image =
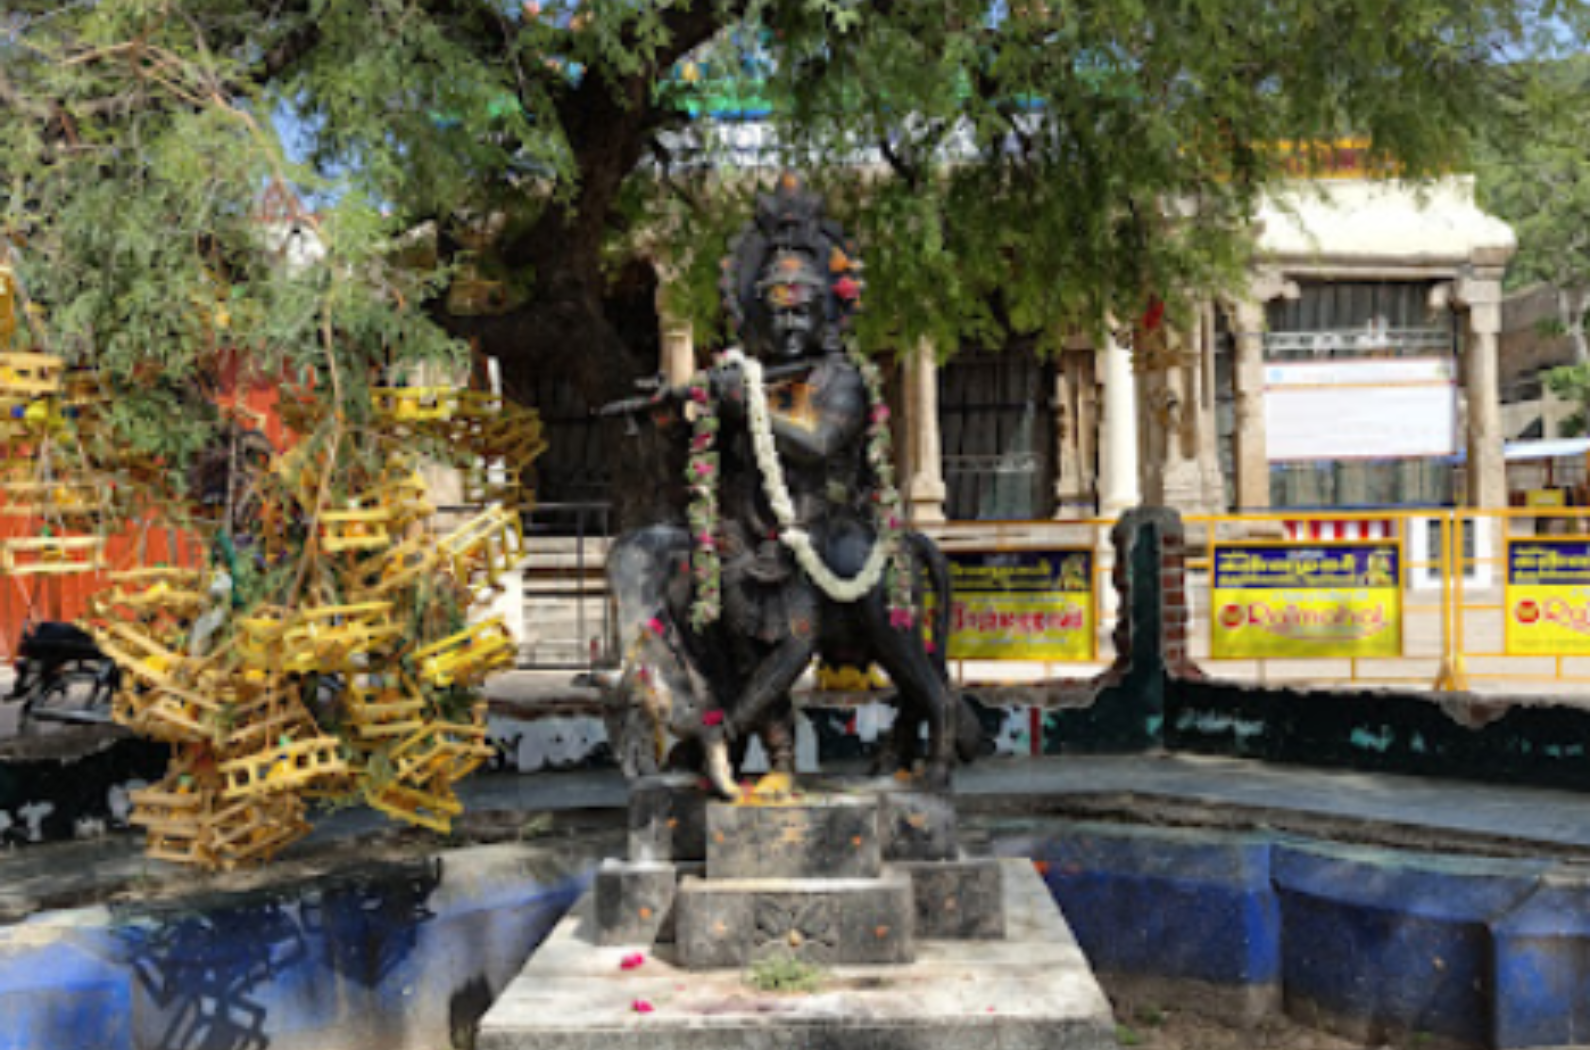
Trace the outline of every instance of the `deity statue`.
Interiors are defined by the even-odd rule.
[[[882,761],[910,767],[923,723],[929,732],[924,777],[934,787],[946,787],[954,761],[977,753],[980,727],[950,687],[944,661],[949,607],[948,566],[931,540],[903,528],[890,447],[889,416],[876,366],[845,344],[864,289],[861,260],[836,223],[824,218],[821,200],[786,173],[773,194],[759,198],[755,217],[725,258],[720,290],[741,346],[722,355],[717,366],[656,400],[680,403],[690,424],[690,527],[655,526],[622,536],[609,556],[608,575],[617,600],[625,657],[620,689],[646,715],[648,747],[663,751],[670,736],[676,740],[666,764],[705,773],[720,794],[735,797],[734,770],[752,733],[761,738],[773,772],[757,789],[770,794],[787,790],[794,771],[794,716],[789,692],[815,657],[849,666],[881,665],[898,691],[898,729]],[[934,594],[931,626],[925,597]]]

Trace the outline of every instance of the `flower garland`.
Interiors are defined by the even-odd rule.
[[[854,350],[848,355],[864,381],[869,403],[867,454],[876,484],[874,498],[878,537],[859,574],[847,579],[838,576],[826,565],[808,533],[796,525],[794,508],[774,441],[761,363],[733,349],[723,356],[724,363],[738,366],[744,371],[752,443],[765,493],[780,527],[779,540],[791,549],[803,570],[831,600],[847,603],[857,601],[878,586],[887,570],[891,626],[904,629],[914,624],[910,562],[901,535],[900,499],[895,483],[888,407],[884,400],[881,374],[874,363]],[[687,477],[692,494],[688,518],[695,543],[691,563],[696,581],[696,596],[691,615],[692,624],[699,630],[721,617],[721,562],[717,549],[718,505],[716,496],[718,419],[711,410],[707,377],[698,375],[690,384],[689,395],[698,412],[693,430]]]
[[[687,515],[692,538],[691,569],[695,579],[694,599],[691,611],[691,624],[698,631],[717,621],[722,613],[721,564],[717,543],[719,512],[716,483],[719,470],[719,457],[715,448],[720,419],[711,409],[710,379],[705,373],[697,373],[688,384],[688,397],[695,414],[686,472],[690,498]]]

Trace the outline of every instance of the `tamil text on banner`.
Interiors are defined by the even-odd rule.
[[[1515,539],[1507,546],[1507,573],[1505,589],[1505,649],[1511,655],[1590,656],[1590,537]]]
[[[1396,657],[1402,652],[1401,548],[1396,541],[1351,541],[1321,544],[1225,544],[1215,546],[1213,595],[1211,605],[1211,655],[1214,659]]]
[[[953,591],[948,656],[953,659],[1054,662],[1089,661],[1096,658],[1096,614],[1093,587],[1092,552],[1087,550],[957,553],[949,555]]]

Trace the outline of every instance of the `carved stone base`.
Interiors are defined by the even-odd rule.
[[[917,937],[924,939],[971,940],[1002,940],[1006,934],[1003,870],[998,860],[990,858],[903,863],[898,866],[910,875],[914,889]]]
[[[690,971],[744,967],[768,957],[787,956],[822,966],[909,963],[915,956],[915,906],[911,878],[901,871],[887,870],[876,879],[688,879],[679,890],[676,944],[680,964]]]

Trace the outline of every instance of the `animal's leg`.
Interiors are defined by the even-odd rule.
[[[927,783],[933,788],[948,788],[954,752],[954,735],[949,730],[956,713],[948,686],[937,673],[917,632],[881,628],[877,656],[898,691],[897,725],[904,724],[907,731],[916,732],[920,717],[926,717],[929,728]]]
[[[791,774],[795,773],[795,731],[793,707],[786,695],[778,708],[762,725],[760,731],[768,757],[770,771],[776,773]]]
[[[808,636],[792,635],[781,642],[767,654],[750,675],[745,688],[729,718],[731,733],[738,738],[758,729],[774,711],[774,705],[781,701],[787,702],[788,693],[808,666],[816,650],[815,640]]]
[[[910,771],[920,756],[920,738],[921,718],[899,701],[895,709],[895,719],[874,760],[872,767],[873,775],[886,775],[901,771]]]
[[[706,749],[707,774],[718,793],[728,798],[736,797],[729,760],[729,738],[741,740],[764,725],[773,710],[773,705],[781,700],[787,703],[788,693],[808,665],[817,647],[811,637],[793,636],[783,641],[763,658],[748,678],[746,688],[724,725],[709,727],[703,732],[703,742]]]

